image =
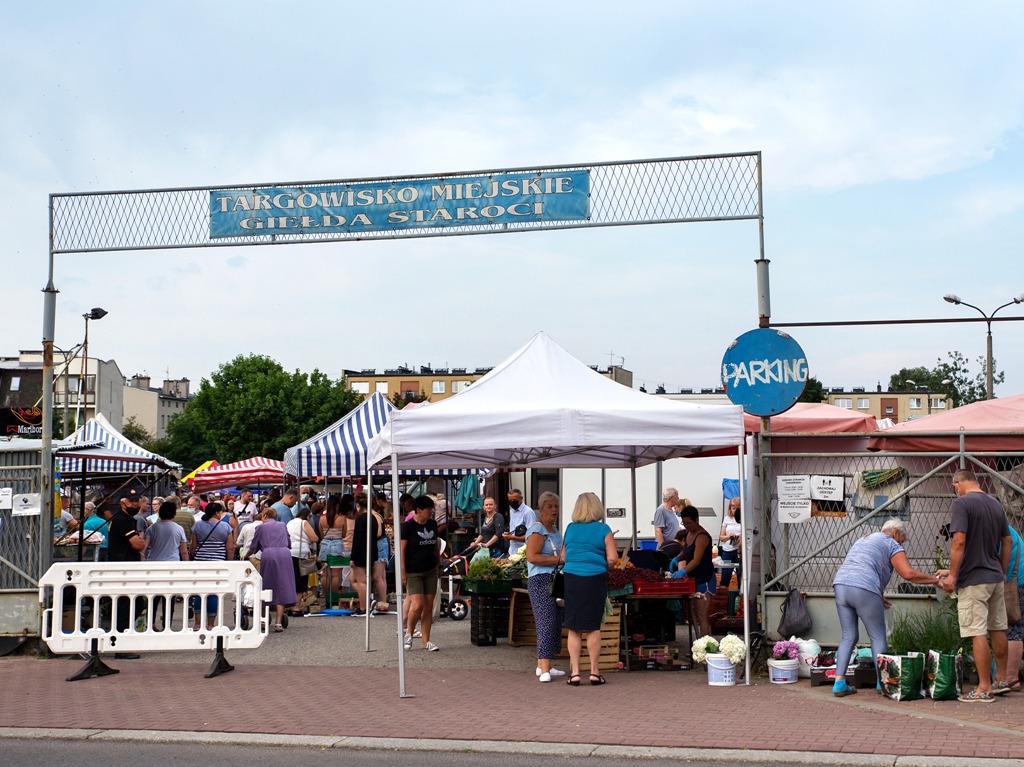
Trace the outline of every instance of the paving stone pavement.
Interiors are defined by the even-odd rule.
[[[1024,758],[1024,735],[1021,731],[1024,696],[1013,694],[982,709],[952,702],[889,703],[869,690],[843,700],[833,698],[827,688],[785,687],[761,683],[731,688],[709,687],[700,672],[609,674],[607,686],[571,688],[560,681],[541,685],[532,672],[479,669],[408,669],[406,689],[417,697],[400,700],[395,669],[355,667],[238,665],[235,671],[210,680],[202,678],[208,664],[111,661],[121,674],[71,683],[64,680],[82,664],[79,659],[40,660],[20,658],[0,661],[0,727],[40,727],[276,733],[298,735],[466,739],[704,748],[731,748],[962,757]],[[359,716],[323,717],[320,702],[327,700],[354,704]],[[513,709],[515,716],[495,715]]]

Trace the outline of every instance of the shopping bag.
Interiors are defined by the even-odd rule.
[[[781,607],[782,617],[778,626],[778,634],[783,637],[788,636],[800,636],[808,633],[812,626],[811,617],[805,602],[799,590],[794,588],[788,594]]]
[[[883,695],[897,701],[906,701],[920,699],[922,695],[922,684],[924,675],[925,657],[922,653],[909,653],[905,655],[895,655],[879,654],[877,658],[879,678]]]
[[[490,550],[486,547],[482,547],[470,560],[471,564],[477,562],[486,560],[491,558]]]
[[[925,670],[924,684],[925,696],[937,700],[954,700],[958,698],[961,692],[961,677],[962,656],[930,650],[927,655]]]

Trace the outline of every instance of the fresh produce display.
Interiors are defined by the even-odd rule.
[[[488,580],[486,581],[505,579],[505,568],[503,568],[498,560],[490,558],[471,563],[468,573],[469,579]]]
[[[640,581],[655,582],[660,582],[665,579],[659,572],[643,568],[633,567],[626,571],[630,582]]]
[[[499,560],[503,566],[503,577],[509,579],[524,579],[528,577],[528,564],[525,557],[521,557],[516,559]]]
[[[622,589],[633,580],[630,574],[635,568],[628,571],[620,569],[613,569],[608,572],[608,590],[614,591]]]

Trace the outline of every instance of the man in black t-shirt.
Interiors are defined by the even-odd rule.
[[[354,523],[351,562],[352,570],[350,580],[359,597],[360,608],[351,611],[352,616],[357,617],[364,616],[368,606],[367,602],[368,598],[367,581],[368,575],[377,559],[377,547],[378,527],[375,517],[366,513],[366,502],[365,496],[357,501],[358,507],[358,515]],[[367,534],[368,522],[370,539],[370,558],[367,562]]]
[[[108,561],[138,562],[142,560],[142,552],[146,546],[146,539],[138,532],[136,519],[128,510],[129,503],[120,506],[109,522]],[[122,632],[127,630],[131,624],[131,601],[129,597],[118,597],[117,602],[117,631]],[[115,653],[117,659],[138,659],[139,655],[132,653]],[[138,598],[137,603],[137,611],[140,603],[145,604],[145,598]],[[137,497],[134,505],[137,510]]]
[[[426,651],[437,651],[439,647],[430,641],[433,606],[438,583],[439,547],[438,527],[433,518],[434,500],[428,496],[420,496],[414,500],[415,516],[401,525],[402,581],[407,590],[409,603],[408,626],[413,628],[419,620],[421,624],[422,646]],[[412,636],[407,632],[404,638],[405,649],[411,649]]]

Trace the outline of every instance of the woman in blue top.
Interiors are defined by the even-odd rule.
[[[552,660],[562,651],[562,610],[558,607],[556,599],[547,592],[554,568],[558,564],[562,545],[562,535],[555,527],[559,514],[559,497],[554,493],[546,492],[540,495],[537,514],[538,521],[528,528],[525,534],[525,555],[528,565],[528,576],[527,585],[536,628],[538,662],[536,672],[541,682],[550,682],[553,676],[563,676],[564,672],[551,667]]]
[[[1019,671],[1021,662],[1024,657],[1024,617],[1021,621],[1009,625],[1007,629],[1008,650],[1007,673],[1006,681],[1013,691],[1020,691]],[[1022,608],[1022,616],[1024,616],[1024,556],[1022,549],[1023,540],[1018,532],[1011,526],[1010,531],[1012,539],[1011,556],[1006,578],[1008,584],[1012,579],[1016,582],[1019,603]]]
[[[848,686],[845,681],[845,673],[854,646],[859,638],[858,618],[864,623],[870,639],[873,658],[877,664],[877,654],[887,652],[887,646],[884,610],[892,605],[883,597],[884,590],[892,576],[894,570],[904,579],[916,584],[937,585],[940,578],[920,572],[911,567],[902,545],[907,539],[904,524],[900,520],[890,519],[884,523],[881,532],[875,532],[861,538],[854,543],[834,579],[833,584],[842,633],[842,637],[836,657],[837,665],[833,692],[838,698],[856,693],[856,688]]]
[[[599,671],[601,640],[600,630],[607,598],[607,572],[616,563],[618,556],[613,534],[610,527],[604,522],[605,514],[601,501],[594,493],[586,492],[578,497],[572,516],[572,522],[565,531],[561,558],[564,563],[564,612],[565,626],[569,632],[568,640],[571,663],[571,671],[567,684],[578,687],[581,681],[580,666],[583,633],[587,631],[587,646],[590,659],[590,685],[602,685],[606,681]]]

